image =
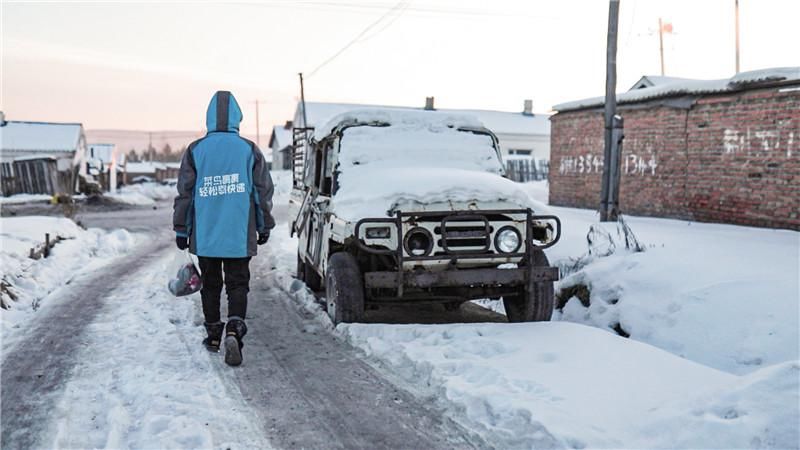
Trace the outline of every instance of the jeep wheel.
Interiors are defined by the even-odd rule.
[[[334,324],[354,322],[358,322],[363,318],[364,310],[364,291],[362,275],[355,259],[350,253],[340,252],[332,255],[329,259],[325,280],[325,287],[327,307],[327,312]]]
[[[519,294],[503,298],[504,305],[507,317],[509,322],[520,322],[549,321],[552,315],[554,306],[554,287],[552,281],[534,283],[534,287],[533,292],[528,293],[523,287]],[[549,263],[545,255],[542,251],[538,250],[534,254],[533,262],[534,267],[548,267]]]
[[[311,265],[303,260],[302,256],[298,252],[297,261],[296,278],[304,282],[309,289],[314,292],[319,292],[322,288],[322,280],[320,275],[315,271]]]
[[[304,280],[307,286],[314,292],[318,292],[322,290],[322,279],[320,275],[316,272],[311,264],[305,263],[304,266]]]
[[[305,263],[301,256],[299,252],[298,251],[297,257],[296,278],[302,281],[305,281]]]

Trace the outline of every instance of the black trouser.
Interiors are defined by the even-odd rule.
[[[219,258],[198,256],[203,285],[201,290],[201,294],[204,316],[207,323],[220,322],[220,300],[223,283],[223,269],[224,271],[224,282],[228,299],[228,317],[234,316],[244,319],[247,307],[247,297],[249,290],[249,281],[250,277],[249,266],[250,258]]]

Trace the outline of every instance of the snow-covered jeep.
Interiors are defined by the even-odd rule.
[[[340,114],[316,130],[295,128],[294,180],[289,209],[292,233],[298,233],[297,275],[315,292],[324,289],[328,312],[334,323],[361,321],[366,307],[403,303],[439,302],[451,310],[472,299],[502,299],[509,322],[545,321],[551,318],[554,300],[553,281],[558,280],[558,268],[550,267],[543,250],[555,244],[560,236],[560,220],[553,215],[538,215],[531,207],[537,205],[518,184],[506,178],[496,136],[472,116],[430,111],[387,109],[363,109]]]

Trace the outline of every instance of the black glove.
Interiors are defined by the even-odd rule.
[[[262,233],[258,233],[257,244],[260,245],[266,244],[270,236],[270,233],[271,232],[267,231]]]
[[[184,236],[176,236],[176,237],[175,241],[177,246],[180,250],[184,250],[189,247],[188,246],[188,238]]]

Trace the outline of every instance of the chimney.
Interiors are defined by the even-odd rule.
[[[284,129],[291,130],[293,127],[293,121],[290,120],[285,122]]]
[[[525,100],[524,101],[524,106],[522,114],[528,116],[533,116],[532,107],[532,101],[531,99],[527,99]]]
[[[426,97],[425,108],[423,109],[430,111],[431,111],[435,110],[434,105],[434,97]]]
[[[5,115],[3,111],[0,111],[0,126],[5,126],[6,124]]]

